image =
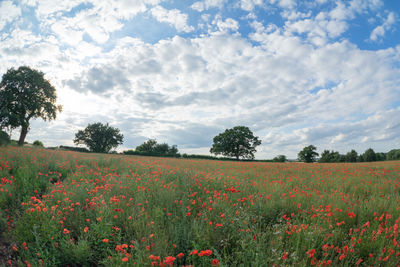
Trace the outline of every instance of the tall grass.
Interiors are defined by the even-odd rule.
[[[356,164],[326,164],[225,162],[198,160],[112,155],[83,154],[72,152],[49,151],[42,149],[9,147],[1,149],[1,170],[0,207],[7,220],[6,234],[14,241],[16,250],[12,263],[51,266],[113,266],[130,265],[149,266],[153,265],[236,266],[252,266],[365,265],[379,265],[394,266],[399,264],[399,245],[397,241],[399,230],[400,162],[391,162]]]

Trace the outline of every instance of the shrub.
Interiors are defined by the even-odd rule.
[[[9,135],[5,132],[4,131],[0,131],[0,145],[6,145],[10,143],[10,139]]]
[[[43,143],[41,141],[37,140],[36,139],[33,143],[34,146],[43,147],[44,147]]]
[[[286,156],[284,155],[279,155],[275,157],[274,157],[272,161],[275,162],[286,162],[287,160]]]

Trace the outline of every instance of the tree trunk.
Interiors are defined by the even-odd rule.
[[[18,143],[19,146],[23,146],[26,136],[28,132],[28,126],[22,126],[20,136]]]

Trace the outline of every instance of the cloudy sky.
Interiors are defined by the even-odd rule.
[[[281,153],[293,159],[303,147],[313,143],[321,153],[324,149],[333,149],[343,153],[353,149],[363,152],[371,146],[375,151],[383,152],[400,147],[400,1],[394,0],[203,0],[196,1],[165,0],[0,0],[0,76],[10,68],[27,65],[42,71],[57,89],[58,103],[64,106],[56,121],[46,122],[39,119],[32,122],[26,141],[42,140],[46,146],[71,145],[76,132],[94,122],[107,122],[120,129],[124,136],[124,144],[118,150],[134,148],[149,138],[177,145],[181,152],[207,154],[215,136],[226,129],[239,125],[246,125],[263,141],[257,152],[256,158],[271,158]]]

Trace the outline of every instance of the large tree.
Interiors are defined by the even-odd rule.
[[[258,139],[258,137],[254,136],[252,132],[248,127],[242,126],[237,126],[231,129],[227,129],[222,133],[214,137],[212,146],[210,152],[217,155],[222,154],[220,155],[231,157],[235,157],[237,160],[240,157],[250,159],[254,159],[254,154],[256,151],[256,147],[261,144],[261,140]]]
[[[371,148],[370,148],[366,150],[363,155],[363,160],[366,162],[370,162],[378,160],[376,159],[376,155],[373,149]]]
[[[84,130],[80,130],[76,133],[74,141],[75,144],[85,144],[92,152],[103,153],[108,153],[112,149],[123,143],[123,135],[121,134],[119,129],[109,126],[109,124],[103,124],[99,122],[97,123],[89,124]]]
[[[26,66],[20,66],[17,70],[13,68],[9,69],[3,76],[0,85],[0,128],[12,128],[22,127],[18,144],[23,145],[30,126],[30,120],[33,118],[41,118],[44,120],[54,120],[58,111],[61,111],[61,106],[56,104],[56,89],[51,85],[49,81],[44,78],[44,73]]]
[[[351,151],[346,154],[346,161],[349,162],[356,162],[357,160],[358,154],[353,148]]]
[[[298,153],[298,156],[299,160],[307,163],[311,163],[315,161],[317,156],[319,156],[319,154],[314,150],[318,149],[314,146],[312,145],[306,146],[308,147],[303,148],[303,150]]]
[[[156,147],[158,144],[156,140],[154,139],[149,139],[142,144],[136,147],[136,151],[140,152],[149,153],[153,153],[155,151]]]

